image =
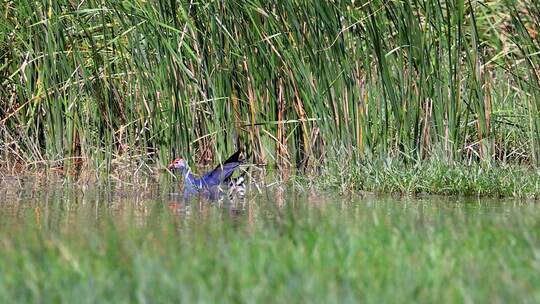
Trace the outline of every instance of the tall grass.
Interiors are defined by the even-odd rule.
[[[442,1],[403,0],[341,1],[141,1],[90,0],[82,2],[41,0],[37,1],[3,1],[0,20],[0,166],[14,170],[17,164],[58,168],[67,171],[88,168],[104,173],[125,165],[167,161],[174,155],[189,155],[204,163],[240,145],[251,151],[256,161],[285,166],[313,166],[339,148],[366,159],[376,156],[424,159],[436,154],[447,160],[537,164],[540,160],[540,44],[538,40],[540,7],[534,0]]]

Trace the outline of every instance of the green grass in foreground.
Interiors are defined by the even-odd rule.
[[[0,253],[0,302],[87,303],[157,303],[181,301],[188,303],[237,303],[366,302],[371,303],[426,302],[430,303],[493,302],[540,302],[540,217],[536,206],[499,202],[466,202],[450,204],[431,201],[355,201],[346,203],[340,200],[308,201],[306,197],[290,197],[283,208],[276,208],[272,201],[251,201],[245,213],[232,217],[229,210],[193,204],[190,213],[172,214],[163,201],[134,203],[127,200],[115,203],[121,208],[110,209],[97,201],[75,202],[51,202],[41,205],[41,214],[32,208],[19,212],[13,223],[1,216]]]

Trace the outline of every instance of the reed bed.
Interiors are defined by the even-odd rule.
[[[47,168],[78,175],[84,168],[103,176],[118,168],[166,163],[174,155],[183,155],[200,164],[214,161],[239,145],[250,152],[254,162],[285,167],[314,168],[345,151],[348,158],[364,161],[382,157],[397,158],[405,162],[426,160],[435,157],[442,162],[536,165],[540,162],[540,40],[540,5],[535,0],[439,1],[407,0],[337,1],[142,1],[89,0],[83,1],[3,1],[0,5],[0,167],[10,171]]]

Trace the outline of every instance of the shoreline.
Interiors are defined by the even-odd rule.
[[[433,196],[470,198],[502,198],[536,200],[540,197],[540,170],[531,166],[503,165],[494,164],[488,165],[475,164],[471,165],[456,163],[451,165],[435,161],[423,161],[412,164],[406,164],[398,160],[359,162],[351,166],[343,162],[329,161],[317,167],[310,173],[302,173],[297,170],[292,170],[282,175],[276,170],[268,170],[265,175],[251,178],[261,185],[280,186],[297,191],[318,191],[343,195],[410,196],[414,197]],[[173,184],[182,180],[178,176],[176,180],[159,166],[148,166],[152,171],[130,172],[126,171],[103,175],[99,179],[96,171],[90,170],[81,171],[78,176],[67,176],[52,170],[26,171],[19,174],[13,174],[0,170],[0,188],[22,189],[29,186],[41,189],[61,185],[69,185],[85,187],[113,186],[118,188],[147,190],[157,185]]]

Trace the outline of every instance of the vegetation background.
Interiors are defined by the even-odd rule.
[[[305,302],[540,303],[540,218],[537,203],[525,200],[485,200],[470,197],[396,199],[354,193],[295,191],[294,187],[261,187],[261,194],[237,204],[184,204],[170,192],[176,191],[176,183],[84,183],[89,174],[93,180],[136,178],[139,172],[154,172],[179,154],[198,164],[220,161],[240,145],[252,155],[254,163],[278,166],[284,174],[292,167],[309,174],[293,174],[288,182],[307,188],[306,185],[384,192],[540,197],[540,0],[0,0],[0,303],[198,303]],[[26,178],[25,172],[61,172],[62,183],[40,187],[49,181],[40,174]],[[141,174],[147,180],[169,176]]]
[[[540,4],[534,0],[440,1],[406,0],[339,1],[126,1],[113,0],[3,1],[0,5],[0,167],[11,172],[27,169],[51,168],[75,175],[88,168],[103,175],[122,168],[140,168],[149,163],[165,163],[178,154],[202,164],[218,160],[237,146],[245,147],[258,163],[311,170],[330,160],[366,162],[381,159],[396,159],[405,164],[434,160],[443,164],[537,165],[540,160]]]

